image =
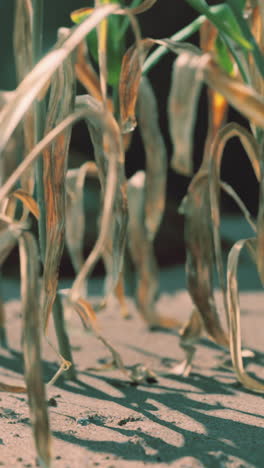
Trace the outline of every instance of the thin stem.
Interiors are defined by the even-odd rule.
[[[204,15],[201,15],[191,23],[187,26],[173,35],[171,39],[175,41],[182,41],[186,39],[197,31],[205,20],[206,19]],[[148,73],[153,66],[162,58],[162,56],[169,52],[169,49],[163,46],[159,46],[148,58],[145,62],[143,68],[143,73]]]

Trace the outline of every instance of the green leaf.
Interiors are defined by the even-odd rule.
[[[220,67],[226,72],[230,75],[232,75],[233,69],[233,63],[231,59],[229,54],[228,49],[223,39],[218,35],[215,42],[216,60]]]
[[[252,50],[252,45],[247,39],[243,33],[231,8],[226,3],[217,5],[212,7],[209,7],[205,0],[187,0],[187,2],[202,14],[204,14],[214,25],[220,32],[225,33],[228,37],[232,39],[246,50]],[[240,5],[243,0],[239,0]]]

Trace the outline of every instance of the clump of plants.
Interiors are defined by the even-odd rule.
[[[75,378],[75,372],[64,317],[65,309],[70,308],[79,314],[85,327],[92,327],[97,336],[112,353],[114,364],[133,380],[139,377],[135,374],[129,374],[114,347],[100,333],[96,325],[96,312],[89,300],[88,279],[97,261],[102,257],[106,268],[106,280],[101,302],[96,308],[103,307],[112,293],[119,299],[122,312],[126,315],[123,278],[124,254],[127,244],[138,275],[136,301],[142,317],[150,327],[174,327],[178,322],[158,315],[155,306],[158,288],[157,266],[153,247],[153,243],[162,220],[166,193],[167,157],[165,144],[159,127],[157,105],[153,89],[147,76],[150,69],[168,52],[176,55],[168,104],[170,132],[174,150],[170,164],[174,170],[193,177],[180,208],[185,217],[186,265],[187,283],[194,307],[190,321],[181,329],[181,343],[187,359],[173,371],[188,376],[197,340],[203,330],[219,345],[230,349],[235,373],[244,387],[257,392],[264,392],[264,385],[249,376],[244,369],[242,360],[237,272],[240,251],[246,246],[255,263],[262,283],[264,279],[263,137],[264,123],[263,79],[264,75],[264,7],[261,1],[230,0],[213,7],[208,6],[205,0],[186,0],[200,15],[195,21],[172,37],[163,39],[142,38],[137,16],[152,7],[158,0],[134,0],[129,6],[105,0],[96,0],[93,6],[72,12],[72,19],[76,26],[59,29],[57,43],[46,56],[42,57],[42,34],[43,0],[16,0],[14,47],[18,84],[13,92],[1,91],[0,131],[1,175],[0,190],[0,253],[1,267],[15,245],[19,245],[21,280],[21,305],[23,313],[23,345],[25,376],[25,386],[16,387],[0,382],[1,391],[27,392],[32,416],[32,423],[39,460],[45,468],[50,466],[50,434],[41,363],[40,336],[48,337],[50,317],[53,313],[58,343],[52,345],[59,358],[60,366],[50,385],[64,372],[67,378]],[[231,137],[238,137],[247,153],[260,185],[258,217],[255,223],[233,188],[219,179],[224,146]],[[223,264],[219,231],[220,219],[220,189],[226,191],[238,204],[252,228],[252,238],[239,240],[230,250],[226,272]],[[99,177],[102,205],[97,240],[87,259],[83,255],[85,216],[83,198],[85,180],[88,176]],[[195,114],[202,83],[208,85],[208,109],[209,123],[202,164],[197,173],[193,175],[192,154]],[[85,120],[93,146],[95,163],[87,162],[77,169],[68,170],[68,156],[72,125],[80,120]],[[146,155],[146,168],[127,180],[124,168],[125,159],[136,125],[140,128]],[[58,290],[58,273],[65,241],[77,276],[69,290]],[[225,331],[220,321],[215,303],[212,279],[215,261],[229,328]],[[227,105],[232,105],[249,119],[250,131],[235,123],[226,123]],[[8,346],[4,321],[4,308],[0,307],[0,338],[2,346]],[[200,48],[183,41],[199,29],[200,33]],[[128,27],[132,28],[136,43],[127,49],[125,39]],[[76,96],[77,80],[86,88],[88,94]],[[38,221],[38,238],[32,233],[32,215]]]

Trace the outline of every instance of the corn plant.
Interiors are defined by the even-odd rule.
[[[48,384],[52,385],[63,372],[66,378],[75,378],[75,373],[63,310],[70,308],[78,313],[85,327],[90,327],[111,353],[114,365],[132,379],[139,379],[138,375],[128,372],[121,357],[97,327],[96,313],[89,300],[89,276],[98,260],[102,257],[106,267],[106,282],[99,308],[105,305],[111,294],[115,294],[126,316],[123,273],[125,248],[127,244],[138,275],[136,298],[139,311],[148,326],[176,327],[179,321],[159,316],[155,306],[158,290],[158,273],[153,244],[163,216],[166,192],[167,160],[166,147],[158,124],[158,109],[153,89],[146,74],[169,51],[178,56],[174,65],[168,109],[171,138],[173,143],[172,168],[178,172],[193,176],[192,151],[195,113],[202,84],[208,85],[209,126],[201,167],[193,177],[181,207],[185,217],[185,236],[187,252],[187,284],[194,306],[193,314],[181,332],[181,343],[186,353],[186,360],[173,371],[187,375],[190,371],[196,343],[203,329],[220,346],[229,347],[237,377],[246,388],[263,393],[264,387],[246,374],[242,361],[238,291],[236,276],[239,253],[245,245],[255,261],[262,281],[264,276],[263,255],[263,161],[264,101],[262,95],[264,67],[262,55],[263,45],[264,10],[261,2],[229,1],[210,8],[204,0],[187,0],[201,15],[191,24],[171,37],[162,39],[142,38],[137,16],[152,7],[158,0],[133,1],[129,8],[106,0],[95,0],[93,7],[72,12],[72,19],[76,26],[59,30],[57,43],[46,56],[42,57],[42,34],[43,0],[16,0],[14,47],[18,84],[14,91],[0,93],[0,151],[1,155],[0,212],[0,259],[2,265],[15,244],[19,245],[21,277],[21,305],[23,312],[23,349],[25,365],[25,385],[18,387],[0,383],[1,391],[28,392],[37,452],[42,466],[49,467],[51,462],[49,424],[45,398],[45,386],[42,373],[40,339],[43,334],[58,356],[60,367]],[[237,136],[247,151],[261,189],[258,218],[255,224],[243,203],[231,187],[219,179],[223,148],[232,136]],[[220,187],[236,200],[255,232],[255,237],[238,241],[230,251],[226,274],[223,267],[219,229],[219,197]],[[86,176],[99,178],[102,204],[98,237],[87,259],[83,257],[83,245],[86,220],[83,201]],[[85,121],[93,144],[95,163],[87,162],[77,169],[68,170],[68,156],[72,125],[81,119]],[[127,181],[124,168],[125,156],[137,124],[141,133],[146,155],[146,170],[138,172]],[[75,272],[75,278],[69,290],[58,290],[58,270],[66,241]],[[228,334],[221,325],[215,302],[211,276],[215,258],[227,314]],[[249,119],[251,132],[234,123],[225,124],[227,106],[231,104]],[[4,322],[4,307],[0,306],[0,338],[2,346],[8,346]],[[51,313],[54,319],[58,345],[50,342],[48,335]],[[129,25],[135,34],[135,44],[126,50],[125,37]],[[199,29],[200,33],[200,48],[183,41]],[[31,223],[32,215],[38,220],[38,240],[32,232]],[[76,80],[81,82],[88,94],[76,96]],[[23,206],[22,215],[18,208],[19,200]],[[41,262],[44,274],[39,274]]]

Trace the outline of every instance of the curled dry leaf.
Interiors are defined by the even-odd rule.
[[[86,120],[94,148],[96,162],[98,169],[98,176],[100,181],[104,203],[101,219],[101,227],[98,238],[94,247],[74,282],[72,288],[71,294],[78,297],[80,285],[102,255],[104,259],[111,270],[108,275],[106,287],[106,294],[110,294],[116,286],[123,266],[123,255],[126,237],[127,217],[126,182],[124,170],[124,155],[121,136],[119,127],[112,114],[105,112],[104,108],[101,103],[89,96],[81,96],[77,98],[77,107],[85,107],[90,110],[90,115],[87,115]]]
[[[237,123],[229,123],[217,132],[212,142],[210,150],[209,188],[210,195],[211,215],[213,223],[213,233],[216,262],[220,283],[222,289],[224,294],[226,289],[223,264],[222,259],[222,253],[220,236],[219,232],[220,224],[219,203],[220,181],[220,175],[222,159],[225,146],[230,139],[234,137],[238,137],[248,156],[258,181],[260,178],[260,168],[259,159],[260,157],[258,145],[253,135]]]
[[[230,252],[228,257],[227,272],[227,294],[230,329],[230,349],[233,365],[237,378],[244,387],[255,392],[264,393],[264,385],[247,374],[244,368],[243,363],[241,345],[241,336],[240,313],[239,297],[237,279],[237,270],[240,253],[245,245],[256,257],[256,238],[251,238],[249,239],[243,239],[235,243]]]
[[[50,314],[56,297],[58,281],[58,271],[64,246],[65,234],[65,223],[66,173],[68,162],[68,155],[71,132],[70,127],[53,142],[51,147],[44,150],[43,155],[43,180],[45,204],[46,228],[46,246],[43,277],[43,324],[46,331]],[[46,123],[45,134],[47,134],[52,128],[63,120],[74,109],[75,91],[75,82],[73,56],[69,56],[61,68],[57,71],[52,79],[50,98]],[[62,29],[59,31],[60,39],[62,43],[69,34],[68,30]]]
[[[193,151],[194,131],[194,127],[199,97],[202,85],[203,74],[201,70],[202,62],[199,56],[193,55],[187,52],[181,54],[176,60],[173,69],[173,75],[168,107],[169,117],[170,133],[174,150],[171,162],[173,169],[185,175],[191,175],[193,171],[193,160],[192,155]]]
[[[39,293],[39,255],[36,242],[34,236],[28,232],[24,232],[21,236],[19,240],[20,268],[21,272],[21,296],[23,316],[23,347],[25,371],[25,377],[35,441],[39,458],[45,468],[50,466],[51,457],[50,448],[50,442],[51,438],[47,411],[45,390],[42,371],[41,356],[41,347],[40,340],[41,332],[39,310],[40,310]]]
[[[10,194],[8,198],[15,198],[20,200],[27,209],[28,210],[34,215],[36,219],[39,219],[39,214],[40,216],[38,204],[35,199],[24,190],[22,189],[17,189],[17,190]],[[25,219],[24,215],[23,217],[22,215],[22,219]]]
[[[145,210],[145,224],[149,238],[153,240],[159,227],[164,213],[166,192],[167,170],[167,157],[165,144],[160,129],[158,119],[158,112],[157,105],[154,93],[150,83],[144,76],[141,80],[138,101],[138,117],[139,127],[143,141],[146,157],[146,177]]]

